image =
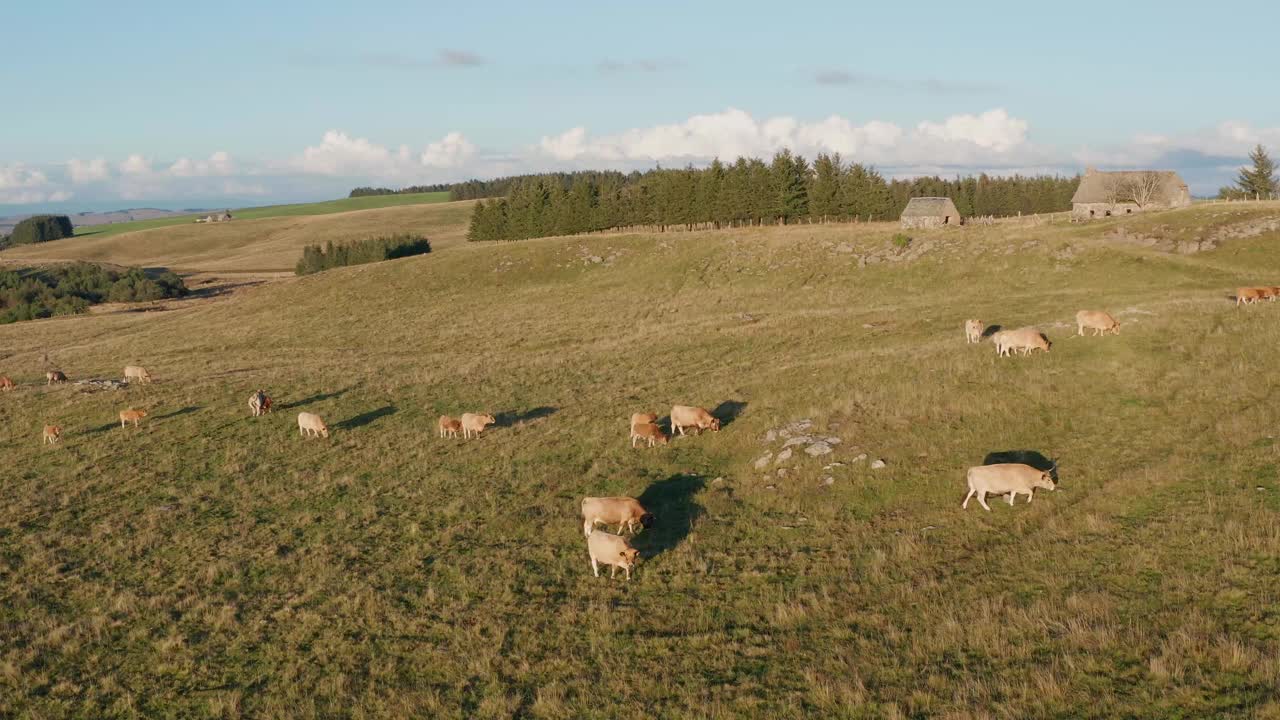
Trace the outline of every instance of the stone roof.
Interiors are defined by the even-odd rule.
[[[1117,185],[1133,180],[1147,172],[1156,172],[1160,177],[1160,188],[1152,199],[1156,202],[1171,203],[1178,201],[1184,194],[1189,192],[1186,184],[1175,171],[1146,171],[1140,170],[1107,172],[1097,171],[1090,168],[1086,171],[1072,199],[1072,203],[1106,203],[1114,200],[1112,189]]]
[[[901,217],[942,217],[948,215],[959,218],[960,213],[950,198],[942,197],[917,197],[910,199]]]

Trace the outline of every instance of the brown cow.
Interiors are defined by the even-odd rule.
[[[647,440],[649,447],[654,447],[655,443],[662,444],[667,444],[669,440],[668,437],[657,424],[650,422],[632,425],[630,435],[632,447],[636,447],[636,440]]]
[[[126,427],[127,423],[132,422],[136,428],[140,420],[148,415],[146,410],[128,409],[120,412],[119,416],[122,428]]]
[[[66,375],[60,370],[51,370],[46,373],[47,385],[66,383],[67,379]]]
[[[14,383],[8,376],[0,376],[0,390],[5,392],[12,391],[15,387]]]
[[[43,429],[43,437],[42,444],[54,444],[61,439],[62,430],[59,426],[53,425],[46,425]]]
[[[438,421],[438,428],[439,438],[452,437],[456,438],[462,429],[462,424],[460,420],[446,415],[441,415]]]

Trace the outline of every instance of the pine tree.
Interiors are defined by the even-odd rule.
[[[809,191],[809,210],[812,216],[819,221],[829,218],[836,218],[841,215],[839,198],[840,190],[841,159],[838,153],[833,156],[819,154],[815,159],[813,169],[813,181]]]
[[[1236,181],[1236,187],[1240,195],[1248,199],[1270,199],[1277,191],[1277,179],[1275,174],[1276,166],[1262,145],[1258,144],[1249,156],[1252,163],[1252,168],[1242,168]]]

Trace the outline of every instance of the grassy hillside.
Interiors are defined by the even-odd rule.
[[[232,213],[237,220],[326,214],[430,203],[446,202],[449,198],[449,192],[428,193],[347,198],[324,202],[293,204],[234,209]],[[103,237],[142,230],[190,224],[198,217],[202,217],[208,213],[197,214],[109,224],[76,227],[76,235],[91,235]]]
[[[419,204],[341,213],[271,217],[256,219],[241,218],[229,223],[179,225],[108,236],[81,236],[35,245],[18,246],[0,253],[0,262],[46,262],[78,259],[126,265],[169,267],[181,271],[251,272],[292,270],[306,244],[344,241],[388,234],[411,233],[426,234],[437,248],[464,241],[472,200],[454,203]]]
[[[1280,343],[1280,303],[1236,310],[1226,296],[1239,283],[1280,283],[1280,232],[1263,231],[1190,256],[1107,239],[1117,228],[1222,226],[1211,207],[1080,226],[966,228],[923,234],[897,253],[891,225],[553,239],[489,246],[459,245],[422,257],[326,272],[182,310],[63,319],[0,327],[0,370],[22,384],[0,400],[8,476],[0,486],[0,715],[103,717],[1273,717],[1280,713],[1280,532],[1273,347]],[[635,540],[645,559],[630,582],[592,577],[576,508],[586,494],[637,495],[659,520]],[[961,510],[965,468],[1005,450],[1036,451],[1060,462],[1060,487],[1027,503]],[[631,450],[625,436],[629,413],[680,402],[720,409],[725,428],[654,450]],[[1049,355],[997,360],[990,343],[966,346],[961,323],[969,316],[1009,326],[1038,324],[1055,342]],[[38,384],[46,356],[72,377],[117,376],[125,363],[145,363],[156,384],[98,394]],[[475,442],[437,439],[434,418],[470,410],[492,411],[501,422]],[[806,420],[812,435],[841,438],[830,455],[775,461],[785,441],[775,431]],[[1078,308],[1108,308],[1124,323],[1119,337],[1070,338]],[[293,419],[301,408],[322,415],[334,430],[329,441],[300,439]],[[245,401],[259,385],[277,397],[278,413],[251,420]],[[151,411],[139,429],[120,429],[115,413],[130,405]],[[1226,227],[1280,216],[1280,204],[1251,207]],[[67,431],[61,448],[40,447],[40,426],[56,421]]]

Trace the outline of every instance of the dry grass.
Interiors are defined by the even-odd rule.
[[[1235,310],[1224,295],[1244,278],[1280,276],[1276,233],[1237,242],[1205,255],[1178,257],[1095,241],[1107,227],[988,228],[918,234],[906,256],[892,255],[890,225],[539,240],[498,246],[453,246],[424,257],[337,270],[170,312],[81,317],[0,327],[1,371],[25,384],[0,400],[9,470],[0,511],[0,715],[231,717],[1231,717],[1274,716],[1280,675],[1277,415],[1270,348],[1280,341],[1280,303]],[[659,522],[636,539],[645,557],[630,583],[591,577],[575,504],[585,494],[641,494]],[[993,450],[1035,449],[1061,461],[1061,487],[1026,504],[960,511],[965,469]],[[713,407],[728,400],[746,404],[722,432],[676,439],[668,449],[631,450],[625,425],[631,412],[683,402]],[[752,468],[767,430],[803,417],[842,439],[833,471],[802,455],[783,479]],[[1055,342],[1050,354],[998,362],[989,344],[965,346],[964,318],[1043,327]],[[158,382],[113,394],[37,385],[44,352],[74,379],[144,363]],[[486,410],[506,420],[473,443],[435,438],[436,416]],[[1080,307],[1110,309],[1124,324],[1120,337],[1069,339]],[[299,439],[294,419],[299,407],[321,414],[335,431],[330,441]],[[254,421],[244,403],[257,385],[275,394],[279,412]],[[114,413],[129,405],[152,412],[140,428],[119,429]],[[39,428],[56,421],[66,432],[61,448],[41,448]],[[889,461],[879,472],[853,460],[860,452]]]
[[[406,233],[427,235],[437,249],[463,243],[473,201],[456,202],[412,205],[320,215],[240,219],[227,223],[203,224],[190,223],[101,237],[90,235],[35,245],[19,246],[0,253],[0,262],[23,263],[81,260],[147,267],[166,267],[182,272],[267,272],[292,270],[305,245],[347,241],[380,235]]]

